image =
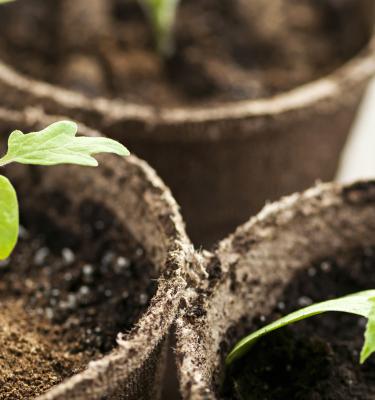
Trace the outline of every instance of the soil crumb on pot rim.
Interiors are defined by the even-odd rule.
[[[177,322],[177,341],[176,350],[181,392],[184,399],[218,399],[224,376],[224,363],[226,355],[235,343],[249,333],[250,324],[265,324],[264,316],[271,315],[281,301],[284,307],[299,308],[294,304],[288,304],[283,298],[283,293],[287,293],[296,274],[313,274],[312,265],[317,262],[338,260],[338,255],[357,249],[369,249],[375,247],[375,209],[374,180],[346,186],[335,184],[321,184],[300,194],[295,194],[265,207],[263,211],[249,221],[220,243],[214,253],[204,253],[200,265],[207,271],[207,278],[194,290],[190,291]],[[366,273],[360,277],[360,284],[355,284],[355,267],[347,271],[349,284],[342,278],[342,286],[334,286],[336,276],[326,290],[335,294],[337,290],[343,290],[339,293],[355,292],[358,287],[367,287]],[[300,293],[293,298],[302,301],[308,300]]]
[[[19,71],[39,79],[64,86],[91,96],[119,97],[130,103],[169,107],[212,105],[234,101],[268,97],[326,76],[357,54],[365,45],[371,34],[357,1],[351,0],[339,5],[335,2],[317,2],[313,0],[293,1],[275,0],[266,5],[259,0],[250,5],[244,0],[217,2],[213,0],[198,0],[182,2],[179,9],[176,30],[176,53],[170,60],[162,61],[154,50],[152,33],[139,5],[135,2],[112,1],[112,8],[108,7],[106,17],[99,21],[88,12],[84,23],[78,24],[74,17],[82,6],[79,1],[48,4],[39,0],[34,0],[16,5],[5,5],[0,17],[2,37],[0,48],[4,61],[10,63]],[[108,29],[95,30],[90,24],[106,25]],[[91,35],[84,31],[81,26],[86,26]],[[222,32],[231,33],[223,37]]]

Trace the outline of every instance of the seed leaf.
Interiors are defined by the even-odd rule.
[[[109,138],[97,137],[76,137],[78,127],[74,122],[66,121],[61,121],[52,124],[41,131],[25,134],[17,130],[11,134],[8,140],[8,150],[6,155],[0,159],[0,166],[15,162],[24,164],[43,165],[70,164],[76,164],[86,166],[98,166],[97,160],[90,155],[101,153],[113,153],[123,156],[129,155],[128,150],[121,144]]]
[[[246,354],[257,341],[263,336],[273,331],[281,328],[285,326],[316,315],[331,311],[349,313],[358,315],[368,319],[365,335],[365,341],[361,353],[360,362],[363,363],[375,350],[375,290],[368,290],[336,299],[315,304],[292,313],[262,328],[239,341],[226,358],[226,364],[229,365],[234,361]]]
[[[17,242],[19,226],[19,219],[17,195],[14,188],[7,178],[0,175],[0,260],[6,259],[10,254],[14,248]]]
[[[369,315],[365,333],[365,342],[362,348],[360,356],[360,363],[363,364],[375,350],[375,299],[372,299],[372,307]]]

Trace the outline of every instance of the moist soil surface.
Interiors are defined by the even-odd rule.
[[[47,222],[37,218],[38,223],[31,225],[41,227],[37,231],[27,227],[21,230],[21,238],[11,258],[0,265],[0,400],[28,399],[43,393],[56,384],[84,369],[88,363],[111,351],[115,346],[118,333],[125,333],[130,330],[145,308],[156,289],[155,271],[153,265],[147,261],[143,248],[132,240],[127,232],[103,230],[108,221],[96,206],[91,212],[82,214],[82,231],[87,233],[87,237],[80,241],[80,246],[66,247],[67,232],[59,237]],[[87,239],[96,235],[96,240]]]
[[[226,382],[224,398],[254,400],[369,400],[375,398],[375,357],[370,357],[363,366],[359,365],[359,354],[362,346],[366,320],[352,315],[339,313],[329,313],[311,318],[265,336],[246,356],[236,362]],[[270,315],[256,317],[248,333],[286,314],[309,304],[368,289],[375,289],[375,249],[368,248],[334,259],[323,260],[314,264],[306,271],[297,275],[278,302],[277,306]]]
[[[99,95],[123,99],[127,101],[159,107],[215,105],[223,102],[267,97],[328,74],[358,53],[368,39],[369,32],[360,16],[359,0],[271,0],[182,0],[178,12],[174,55],[164,59],[155,52],[152,31],[139,4],[134,0],[114,0],[86,21],[78,19],[79,23],[70,16],[82,9],[89,13],[86,0],[67,1],[26,0],[2,6],[0,17],[0,56],[23,73],[91,95]],[[92,9],[101,1],[95,0],[92,5]]]

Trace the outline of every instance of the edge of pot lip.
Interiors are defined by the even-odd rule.
[[[91,98],[81,93],[35,79],[19,72],[11,66],[0,61],[0,79],[22,91],[30,92],[38,98],[51,99],[63,105],[67,109],[93,111],[103,115],[105,120],[112,124],[127,120],[143,123],[150,126],[165,125],[195,124],[262,117],[268,117],[306,109],[320,102],[340,98],[340,94],[347,95],[347,89],[352,85],[364,83],[370,79],[375,73],[375,24],[372,33],[366,45],[350,59],[327,75],[270,97],[264,98],[223,103],[216,106],[159,108],[149,105],[143,105],[127,102],[120,99],[112,99],[99,96]]]
[[[343,183],[334,181],[332,182],[319,182],[303,191],[294,193],[284,196],[273,202],[267,204],[255,215],[239,226],[231,233],[217,243],[217,248],[209,254],[206,258],[222,252],[233,251],[233,245],[236,240],[244,234],[251,232],[254,227],[258,226],[262,229],[267,228],[269,223],[277,221],[279,226],[284,226],[296,216],[291,212],[295,208],[300,211],[300,205],[312,204],[315,201],[320,203],[319,211],[342,204],[344,200],[351,204],[364,204],[370,195],[371,201],[375,207],[375,178],[355,179],[351,181]],[[314,215],[314,208],[303,210],[304,216]]]
[[[345,183],[335,182],[318,182],[314,185],[302,191],[283,196],[276,200],[267,204],[256,214],[240,225],[233,231],[217,242],[215,246],[210,250],[204,249],[197,251],[195,262],[199,263],[199,269],[204,273],[206,280],[208,276],[206,271],[206,267],[210,260],[220,255],[236,252],[236,241],[243,236],[253,232],[255,227],[258,231],[258,238],[262,240],[267,237],[269,225],[277,221],[277,226],[282,227],[288,224],[295,216],[294,209],[301,211],[299,206],[311,203],[315,200],[320,203],[319,211],[342,204],[344,196],[348,197],[347,193],[358,190],[361,192],[352,203],[361,202],[363,197],[372,189],[375,206],[375,177],[372,179],[356,179]],[[200,291],[206,288],[201,286],[194,287],[189,287],[189,293],[194,296],[196,290]],[[307,217],[314,214],[314,207],[303,213]],[[228,258],[228,262],[236,263],[238,256]],[[207,284],[208,282],[201,281],[197,283]],[[211,287],[210,293],[214,293]]]
[[[160,288],[168,289],[163,277],[165,270],[159,273],[159,285],[157,291],[153,296],[150,304],[141,315],[130,331],[126,333],[125,338],[118,338],[114,347],[108,354],[91,361],[82,372],[74,375],[60,383],[51,387],[48,391],[35,398],[40,399],[60,399],[64,389],[68,388],[74,390],[75,386],[83,381],[95,381],[102,374],[111,369],[113,358],[128,359],[127,355],[131,355],[139,347],[140,341],[137,337],[140,333],[144,335],[151,327],[146,323],[149,319],[150,310],[155,310],[156,305],[160,308],[167,306],[180,291],[181,297],[186,286],[186,277],[194,248],[185,230],[183,219],[179,211],[179,207],[170,190],[148,163],[134,155],[129,155],[126,162],[138,165],[145,178],[153,188],[160,189],[163,194],[159,195],[170,212],[176,229],[173,240],[168,240],[166,263],[168,268],[168,262],[172,255],[182,274],[173,273],[169,281],[174,283],[173,292],[167,296],[160,298]],[[22,111],[15,111],[0,107],[0,119],[8,118],[10,122],[23,120],[31,124],[40,124],[43,120],[47,123],[56,121],[56,119],[67,119],[66,117],[54,116],[45,113],[39,108],[27,108]],[[150,341],[142,341],[142,351],[139,358],[139,366],[142,365],[153,348]],[[80,132],[92,135],[96,135],[100,133],[78,122]],[[155,346],[168,335],[168,330],[164,336],[156,337],[154,342]],[[133,373],[134,368],[129,368],[129,374]],[[171,326],[176,315],[170,321]],[[176,311],[179,303],[177,299],[176,304]]]

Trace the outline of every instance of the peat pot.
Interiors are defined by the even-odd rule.
[[[1,103],[13,109],[37,104],[53,115],[66,115],[124,142],[131,150],[149,162],[170,187],[180,205],[193,241],[197,244],[209,245],[225,236],[270,200],[310,187],[317,179],[328,181],[334,177],[340,154],[366,87],[375,70],[374,40],[372,33],[374,2],[370,0],[357,0],[314,2],[306,0],[296,3],[292,1],[226,0],[218,4],[216,0],[198,0],[182,3],[176,26],[176,55],[165,67],[151,47],[152,37],[136,2],[97,0],[88,8],[86,0],[66,0],[55,3],[34,0],[2,5],[0,19],[0,55],[4,62],[0,64]]]
[[[75,166],[41,167],[10,166],[6,172],[17,188],[21,211],[21,228],[19,243],[9,261],[2,264],[0,273],[1,313],[0,336],[1,348],[0,397],[4,399],[17,399],[36,398],[45,400],[60,399],[157,399],[160,394],[170,327],[175,317],[180,297],[185,285],[184,273],[187,262],[187,255],[191,250],[177,206],[169,191],[149,166],[134,156],[124,159],[108,156],[99,156],[99,168],[84,168]],[[33,112],[11,112],[0,109],[0,132],[9,132],[17,128],[27,132],[44,127],[57,119]],[[80,133],[92,134],[80,126]]]
[[[202,258],[201,266],[206,269],[209,277],[186,301],[187,306],[177,322],[177,336],[176,353],[180,386],[183,399],[189,400],[230,398],[257,399],[372,399],[374,391],[375,362],[371,357],[363,366],[359,366],[359,353],[362,345],[365,321],[351,315],[331,313],[309,319],[264,337],[228,373],[223,366],[225,357],[239,339],[271,321],[309,304],[375,287],[374,269],[375,265],[375,182],[360,182],[347,186],[328,184],[319,185],[301,194],[295,194],[265,207],[259,214],[218,245],[217,251]]]

